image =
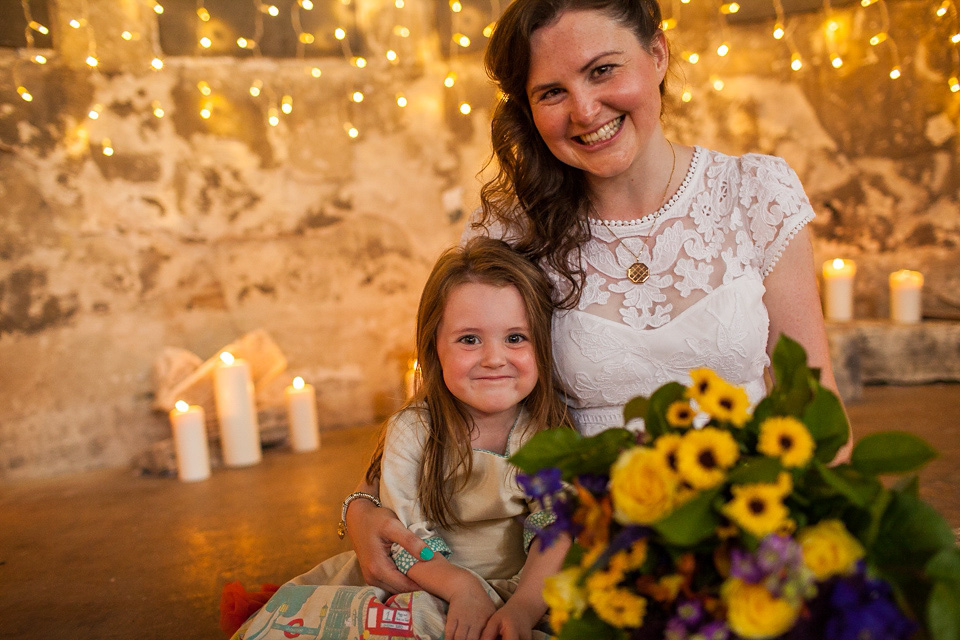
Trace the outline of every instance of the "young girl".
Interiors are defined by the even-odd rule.
[[[539,429],[570,426],[554,381],[550,333],[552,306],[549,283],[539,269],[498,240],[477,238],[442,255],[426,282],[418,310],[417,341],[421,386],[412,401],[388,421],[366,475],[372,484],[379,482],[379,497],[422,542],[410,551],[394,544],[392,560],[421,590],[386,599],[386,591],[364,584],[353,551],[338,555],[283,586],[234,636],[235,640],[292,637],[371,639],[380,636],[443,637],[449,640],[507,637],[547,637],[534,629],[547,609],[541,594],[544,578],[559,570],[568,545],[560,541],[542,551],[532,532],[550,518],[526,500],[507,459]]]

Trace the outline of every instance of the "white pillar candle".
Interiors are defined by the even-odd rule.
[[[416,359],[412,359],[409,363],[408,368],[404,375],[404,387],[406,399],[411,399],[414,395],[417,389],[417,379],[416,381],[418,363]]]
[[[823,264],[824,295],[825,319],[835,321],[850,321],[853,317],[853,286],[856,269],[855,263],[850,260],[834,259]]]
[[[297,376],[290,385],[286,387],[285,392],[288,415],[292,450],[300,452],[313,451],[319,448],[320,443],[318,427],[315,390],[313,386],[304,382],[303,378]]]
[[[921,319],[921,295],[923,283],[923,276],[920,272],[907,270],[900,270],[889,274],[891,318],[896,323],[918,323]]]
[[[198,481],[206,479],[210,476],[210,467],[205,418],[205,413],[202,407],[189,404],[181,400],[175,403],[175,407],[169,414],[172,427],[179,480],[186,482]]]
[[[220,355],[221,363],[214,370],[215,400],[220,430],[224,464],[232,467],[253,465],[260,462],[262,457],[257,416],[254,400],[254,390],[248,364],[241,359],[235,359],[232,354],[225,352]]]

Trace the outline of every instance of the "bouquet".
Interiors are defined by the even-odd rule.
[[[556,520],[539,532],[544,546],[563,532],[574,538],[562,572],[547,579],[544,592],[554,631],[561,639],[626,639],[707,640],[785,638],[828,640],[960,639],[960,554],[951,528],[937,512],[919,498],[915,471],[936,455],[928,444],[905,432],[889,432],[863,437],[853,449],[849,463],[830,465],[849,437],[847,420],[839,398],[819,384],[819,370],[808,368],[804,348],[784,336],[772,355],[776,385],[751,413],[747,394],[706,368],[692,372],[692,387],[669,382],[647,398],[636,398],[625,406],[625,419],[644,418],[646,431],[639,435],[626,429],[611,429],[589,439],[567,429],[539,433],[511,458],[527,493],[555,513]]]

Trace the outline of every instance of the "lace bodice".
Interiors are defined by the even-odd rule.
[[[770,273],[790,240],[815,215],[796,175],[781,158],[754,154],[735,157],[697,147],[680,188],[658,212],[637,220],[622,222],[590,222],[592,238],[582,247],[581,258],[587,279],[577,308],[555,313],[553,326],[554,358],[579,429],[587,435],[623,423],[622,406],[635,396],[648,394],[668,381],[690,384],[689,370],[707,366],[734,384],[745,386],[753,403],[765,393],[764,370],[769,363],[767,351],[769,320],[763,301],[763,278]],[[639,286],[628,279],[625,272],[637,259],[650,267],[650,278]],[[557,287],[565,286],[557,274],[549,274]]]

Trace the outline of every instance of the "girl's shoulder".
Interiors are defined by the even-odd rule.
[[[421,442],[425,442],[427,438],[431,424],[428,410],[423,404],[413,404],[402,409],[389,418],[387,425],[387,439],[402,438],[413,438]]]

